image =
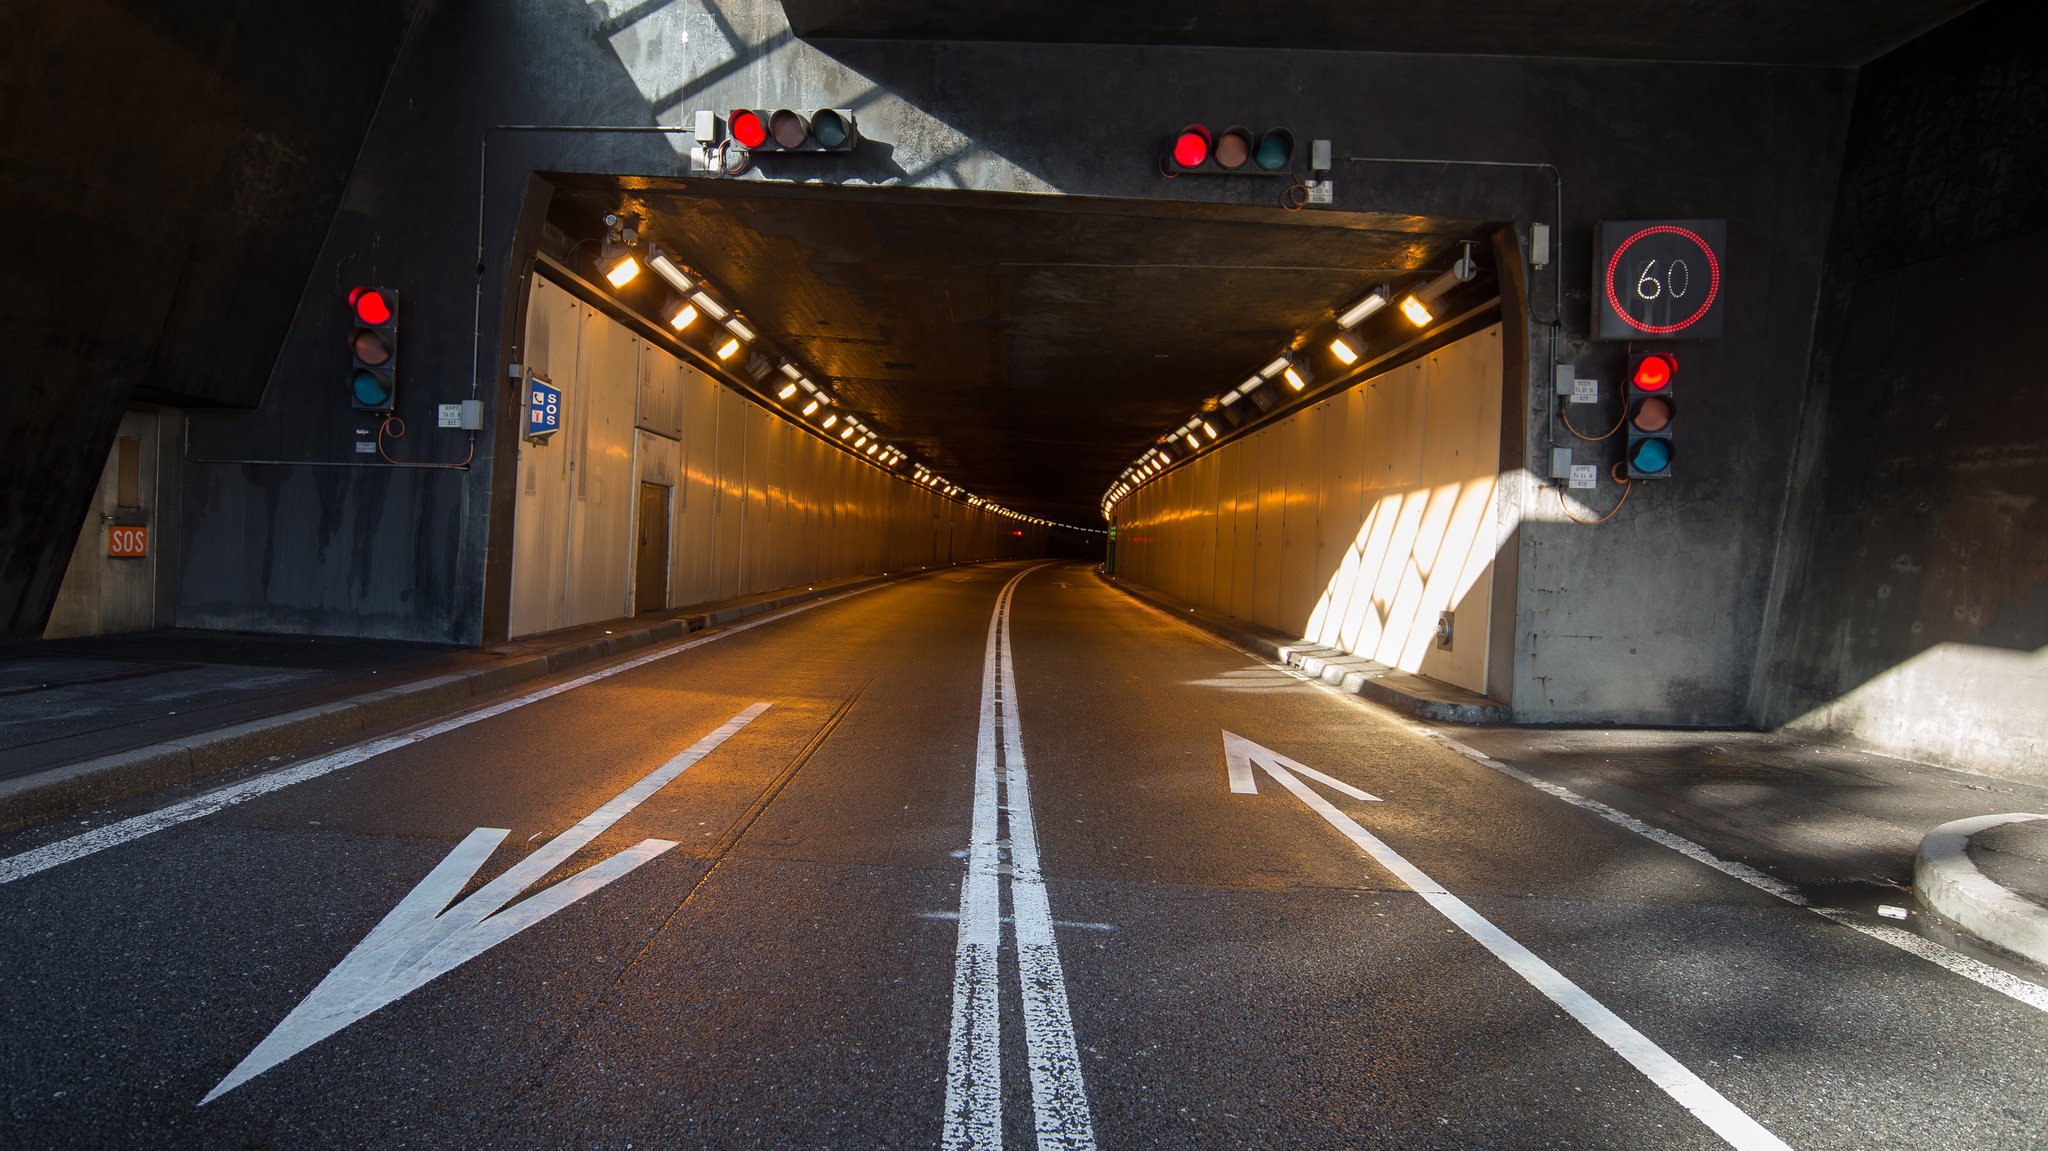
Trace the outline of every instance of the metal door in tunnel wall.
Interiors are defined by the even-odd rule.
[[[668,597],[670,501],[673,488],[643,481],[640,485],[637,520],[638,524],[634,608],[636,613],[655,611],[667,606]]]

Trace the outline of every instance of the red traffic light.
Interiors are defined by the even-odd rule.
[[[768,130],[760,115],[752,110],[733,110],[729,120],[732,138],[742,146],[751,150],[759,148],[768,140]]]
[[[358,322],[371,325],[382,325],[391,321],[392,313],[389,303],[378,289],[365,286],[353,288],[349,295],[349,301]]]
[[[1212,139],[1208,130],[1203,125],[1191,125],[1181,130],[1176,138],[1172,150],[1173,161],[1183,168],[1193,168],[1202,164],[1208,157]]]
[[[1658,353],[1640,355],[1632,369],[1632,382],[1636,388],[1648,392],[1660,391],[1669,385],[1675,373],[1675,361],[1667,355]]]
[[[1213,133],[1203,124],[1190,124],[1177,133],[1160,164],[1162,175],[1172,176],[1190,172],[1251,175],[1286,174],[1292,170],[1295,147],[1294,133],[1287,128],[1277,127],[1256,133],[1244,126],[1232,126]]]

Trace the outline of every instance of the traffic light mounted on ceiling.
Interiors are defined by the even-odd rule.
[[[349,383],[351,405],[355,410],[389,412],[395,407],[395,375],[397,359],[397,329],[398,293],[391,288],[360,286],[349,291],[348,300],[353,322],[350,339],[352,366]]]
[[[850,109],[820,108],[806,113],[785,109],[732,109],[728,116],[728,128],[732,140],[751,153],[840,153],[853,151],[860,139],[856,118]]]
[[[1203,124],[1189,124],[1176,134],[1161,164],[1162,173],[1170,177],[1183,174],[1286,175],[1292,172],[1295,147],[1295,135],[1287,128],[1275,127],[1256,134],[1242,126],[1227,127],[1216,133]]]

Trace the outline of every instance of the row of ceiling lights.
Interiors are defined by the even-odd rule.
[[[880,434],[840,406],[829,392],[812,382],[796,365],[786,360],[778,368],[786,380],[775,392],[776,399],[817,425],[821,433],[834,431],[847,450],[891,471],[908,458],[904,452],[880,440]],[[713,352],[720,361],[731,361],[742,347],[757,342],[757,334],[742,319],[714,298],[702,278],[686,271],[655,244],[646,244],[646,265],[676,290],[662,313],[669,326],[680,334],[705,315],[725,329],[726,337]],[[1041,526],[1096,532],[1100,529],[1076,527],[1021,513],[967,492],[921,464],[913,465],[912,481],[951,498],[1000,516]],[[616,291],[637,278],[642,264],[634,251],[634,232],[620,228],[613,217],[602,260],[604,277]]]
[[[1248,401],[1265,413],[1277,405],[1272,392],[1260,390],[1277,379],[1298,394],[1314,379],[1306,359],[1290,350],[1281,354],[1243,382],[1209,403],[1186,423],[1166,433],[1157,444],[1132,462],[1104,494],[1100,507],[1105,520],[1113,519],[1114,506],[1132,491],[1159,474],[1179,458],[1187,458],[1213,444],[1223,435],[1214,422],[1217,413],[1234,427],[1248,418],[1238,404]],[[1478,270],[1472,256],[1473,241],[1466,241],[1464,253],[1451,268],[1409,292],[1400,301],[1399,310],[1416,327],[1426,327],[1436,319],[1430,305],[1456,285],[1474,279]],[[1353,330],[1392,301],[1393,292],[1382,284],[1336,315],[1338,332],[1328,345],[1332,355],[1346,368],[1358,362],[1365,345]]]

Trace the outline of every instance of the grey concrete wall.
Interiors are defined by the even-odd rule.
[[[1900,755],[2015,776],[2048,776],[2048,462],[2048,397],[2031,343],[2048,317],[2027,282],[2048,260],[2048,149],[2048,69],[2031,34],[2031,5],[1991,3],[1864,69],[1850,134],[1807,403],[1801,470],[1792,488],[1792,520],[1759,695],[1760,719]]]
[[[1602,218],[1721,216],[1731,220],[1728,340],[1701,351],[1691,371],[1717,381],[1716,404],[1687,411],[1687,468],[1595,531],[1543,512],[1543,491],[1528,485],[1510,497],[1532,509],[1520,533],[1517,708],[1535,719],[1743,723],[1784,483],[1850,77],[1842,71],[1240,50],[794,40],[773,0],[627,5],[532,1],[436,10],[402,64],[308,287],[260,412],[194,420],[194,455],[234,459],[266,446],[309,463],[346,461],[353,430],[334,398],[340,291],[368,278],[406,288],[406,380],[400,406],[423,456],[447,457],[459,444],[431,432],[431,402],[465,397],[471,384],[469,314],[481,313],[482,378],[496,372],[513,226],[530,171],[551,169],[676,174],[686,167],[660,136],[493,134],[482,276],[474,274],[476,149],[493,123],[680,123],[695,107],[853,105],[870,140],[847,179],[921,186],[1268,203],[1273,190],[1259,181],[1160,181],[1154,164],[1166,133],[1193,118],[1293,124],[1300,135],[1331,137],[1340,157],[1492,159],[1554,165],[1565,181],[1560,275],[1531,275],[1531,359],[1546,382],[1552,317],[1563,320],[1561,353],[1612,374],[1619,350],[1584,346],[1592,223]],[[486,435],[475,470],[456,476],[389,476],[310,466],[277,480],[196,463],[189,519],[218,546],[192,549],[185,572],[189,623],[332,629],[462,640],[478,637],[492,442]],[[1524,223],[1553,216],[1554,188],[1541,171],[1341,161],[1336,173],[1340,206]],[[1531,390],[1530,453],[1546,449],[1551,428],[1538,390]],[[281,574],[275,558],[324,550],[328,561]]]
[[[178,4],[83,0],[77,3],[0,5],[0,216],[7,220],[6,258],[0,261],[0,341],[10,352],[12,382],[0,434],[0,636],[34,636],[42,630],[121,417],[131,400],[195,405],[256,403],[415,3],[375,0],[343,5],[266,5],[227,0],[182,0]]]

